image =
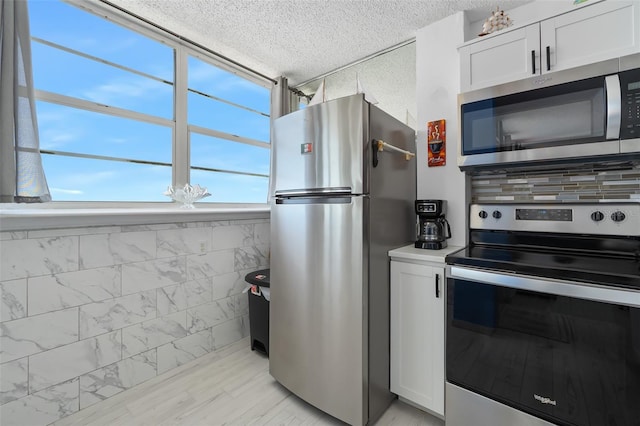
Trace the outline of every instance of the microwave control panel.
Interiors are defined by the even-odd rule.
[[[633,139],[640,138],[640,68],[626,71],[620,73],[621,93],[622,97],[621,120],[621,126],[620,139]]]

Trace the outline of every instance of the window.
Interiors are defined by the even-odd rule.
[[[188,120],[189,126],[191,179],[207,187],[212,194],[216,194],[231,202],[266,202],[266,195],[268,191],[270,120],[269,116],[270,102],[270,91],[222,70],[199,58],[188,56]],[[243,188],[242,193],[238,192],[236,188]]]
[[[99,15],[59,0],[43,1],[29,0],[32,42],[32,57],[41,151],[46,175],[53,201],[171,201],[162,194],[171,183],[184,182],[206,186],[213,196],[204,200],[214,202],[263,203],[267,201],[270,146],[270,81],[253,76],[219,61],[215,56],[146,25],[93,5]]]

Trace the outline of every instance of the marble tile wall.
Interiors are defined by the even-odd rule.
[[[247,273],[269,266],[269,222],[265,219],[133,226],[119,226],[0,232],[0,422],[3,426],[18,425],[46,425],[201,356],[230,344],[248,335],[248,307],[244,277]]]
[[[640,201],[640,163],[606,164],[571,166],[565,166],[561,169],[550,170],[524,171],[516,169],[486,172],[478,172],[471,174],[471,203],[501,203],[520,202],[537,203],[619,201]]]

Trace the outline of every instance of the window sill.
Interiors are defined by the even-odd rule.
[[[13,204],[0,204],[0,231],[18,231],[42,229],[69,228],[97,226],[139,225],[169,223],[253,219],[264,219],[270,217],[270,209],[268,204],[256,204],[198,205],[193,209],[183,209],[175,204],[168,204],[140,203],[136,206],[123,205],[103,206],[109,203],[98,203],[94,206],[89,203],[74,204],[64,203],[49,203],[35,205]]]

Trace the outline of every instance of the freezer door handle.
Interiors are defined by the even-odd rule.
[[[276,204],[282,205],[287,204],[350,204],[352,196],[350,195],[342,195],[336,194],[329,196],[326,195],[320,196],[290,197],[286,198],[276,198]]]
[[[348,187],[328,187],[326,188],[311,188],[303,189],[283,190],[275,191],[275,197],[287,197],[304,196],[308,196],[334,194],[352,194],[352,188]]]
[[[435,277],[435,292],[436,298],[439,298],[440,296],[440,283],[439,285],[440,278],[439,274],[436,274]]]

